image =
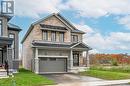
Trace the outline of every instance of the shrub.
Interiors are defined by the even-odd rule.
[[[111,65],[114,66],[118,66],[118,62],[115,60],[113,61],[112,61]]]

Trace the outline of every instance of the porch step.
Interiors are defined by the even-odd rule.
[[[8,77],[7,73],[5,69],[0,69],[0,78],[7,77]]]

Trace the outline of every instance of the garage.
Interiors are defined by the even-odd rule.
[[[63,72],[67,72],[67,58],[51,58],[45,57],[43,58],[38,58],[40,59],[39,64],[39,69],[40,73],[50,73]]]

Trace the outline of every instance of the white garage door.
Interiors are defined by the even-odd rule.
[[[49,72],[51,73],[52,71],[52,73],[57,72],[66,72],[67,69],[66,60],[67,62],[66,58],[40,58],[39,69],[40,73],[45,73],[46,72],[50,73]]]

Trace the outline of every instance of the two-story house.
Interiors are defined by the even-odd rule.
[[[24,37],[22,41],[22,47],[23,67],[29,70],[31,70],[38,74],[49,73],[57,73],[72,72],[76,72],[84,70],[89,66],[86,63],[84,66],[83,61],[83,52],[86,52],[86,59],[89,60],[88,57],[88,52],[90,49],[87,45],[83,43],[83,34],[85,34],[84,32],[79,30],[68,21],[62,16],[58,13],[54,13],[42,19],[37,21],[32,24],[31,25]],[[90,62],[85,62],[88,63]]]
[[[0,14],[0,77],[7,75],[7,71],[5,70],[8,70],[10,74],[17,71],[17,70],[19,66],[19,60],[18,62],[19,54],[19,37],[18,35],[21,30],[18,26],[14,25],[15,24],[8,23],[9,21],[12,17],[7,15],[4,15]]]

